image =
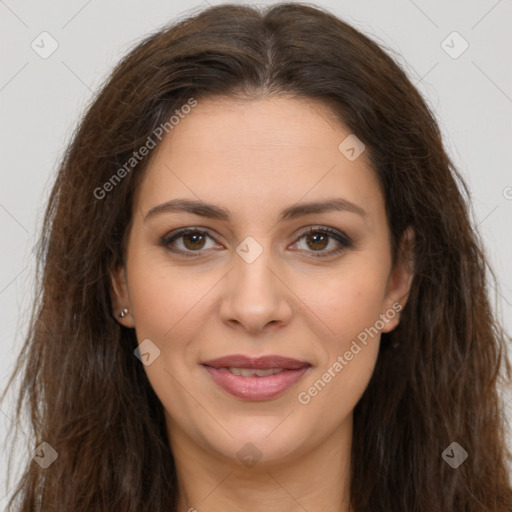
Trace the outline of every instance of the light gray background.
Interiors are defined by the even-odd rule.
[[[221,3],[214,0],[195,2],[152,0],[142,2],[114,0],[76,0],[43,2],[11,0],[0,0],[0,66],[1,150],[0,227],[1,233],[0,302],[1,325],[0,390],[4,387],[18,353],[27,322],[33,283],[34,257],[32,253],[46,198],[60,158],[75,126],[88,101],[117,61],[145,35],[193,8]],[[452,158],[467,180],[473,197],[474,224],[483,239],[499,282],[497,311],[508,331],[512,333],[512,247],[510,221],[512,210],[512,2],[508,0],[463,0],[451,1],[401,0],[391,1],[349,0],[337,2],[324,0],[313,2],[325,7],[399,54],[398,58],[436,113]],[[33,41],[42,46],[40,34],[46,30],[58,43],[58,49],[44,60],[30,47]],[[1,461],[5,460],[4,434],[10,422],[12,398],[0,404]],[[5,465],[0,464],[0,509],[4,508],[9,491],[5,482]],[[465,42],[449,35],[456,30],[470,46],[457,58],[452,58],[444,49],[456,54]],[[19,452],[20,461],[27,458],[34,447],[18,426],[27,449]]]

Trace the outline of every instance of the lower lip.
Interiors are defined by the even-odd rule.
[[[264,400],[273,398],[283,393],[294,385],[307,371],[311,367],[307,366],[297,369],[287,369],[270,376],[260,377],[256,376],[246,377],[235,375],[224,369],[217,369],[209,366],[203,365],[210,374],[213,380],[223,389],[235,397],[242,398],[248,400]]]

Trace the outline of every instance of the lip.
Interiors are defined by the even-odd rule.
[[[230,355],[202,362],[203,365],[209,366],[215,368],[227,368],[231,367],[242,368],[267,369],[288,369],[292,370],[301,368],[305,366],[309,366],[308,362],[302,361],[295,359],[276,355],[262,356],[256,358],[238,354]]]
[[[309,363],[291,358],[275,355],[253,358],[242,355],[230,355],[202,362],[203,367],[207,370],[215,383],[225,391],[236,397],[248,400],[265,400],[277,397],[292,387],[311,367]],[[256,376],[243,377],[233,374],[226,369],[230,367],[252,369],[278,369],[283,370],[274,375],[260,377]]]

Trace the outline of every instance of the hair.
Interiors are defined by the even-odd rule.
[[[29,458],[7,509],[23,511],[176,511],[178,486],[176,470],[167,435],[163,408],[134,352],[137,342],[134,330],[122,327],[113,317],[109,274],[123,262],[126,234],[130,228],[133,195],[151,159],[151,154],[121,176],[118,171],[173,113],[193,98],[263,99],[278,95],[319,101],[366,145],[366,154],[384,193],[394,263],[399,256],[399,240],[409,226],[415,233],[412,245],[414,272],[409,299],[395,331],[383,334],[375,370],[363,395],[355,407],[350,482],[350,502],[356,512],[512,511],[512,492],[508,465],[511,455],[506,444],[507,423],[498,392],[501,378],[510,380],[511,370],[507,355],[507,337],[489,304],[487,275],[496,281],[471,222],[468,187],[448,157],[433,113],[400,66],[381,46],[327,11],[306,3],[284,3],[265,8],[226,4],[191,13],[143,39],[120,61],[90,104],[62,158],[45,213],[38,256],[37,291],[26,339],[4,395],[16,376],[22,374],[14,416],[20,425],[25,408],[29,416],[32,449],[46,441],[59,455],[46,470]],[[469,457],[455,470],[440,455],[454,441],[467,451]],[[120,178],[110,187],[103,187],[117,173]],[[110,192],[98,199],[98,187]]]

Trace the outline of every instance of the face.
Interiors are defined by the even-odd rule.
[[[323,444],[351,426],[353,410],[367,386],[376,363],[381,333],[395,329],[408,293],[411,276],[402,265],[392,266],[389,227],[386,220],[384,199],[374,172],[368,165],[365,152],[354,159],[361,147],[351,138],[342,143],[351,132],[331,118],[323,105],[302,99],[280,98],[240,101],[214,98],[203,100],[167,135],[153,156],[135,196],[125,263],[112,277],[115,314],[127,307],[130,313],[118,321],[135,330],[147,363],[143,367],[165,410],[171,445],[187,444],[226,460],[239,460],[245,449],[264,461],[288,460]]]

